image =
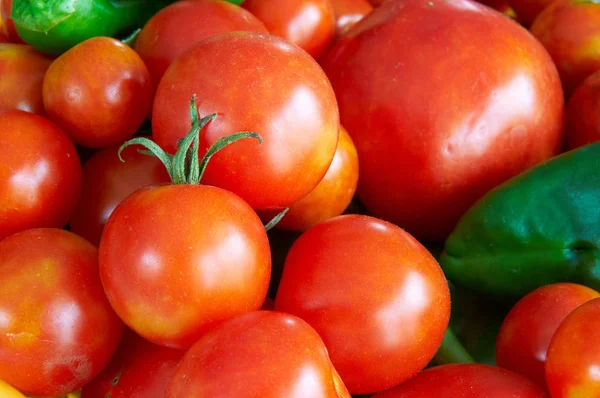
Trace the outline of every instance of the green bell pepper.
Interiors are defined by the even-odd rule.
[[[456,284],[488,295],[518,298],[541,286],[553,283],[570,281],[586,285],[596,290],[600,289],[600,180],[600,141],[562,154],[532,168],[490,191],[465,214],[445,243],[445,247],[440,259],[440,263],[447,277]]]

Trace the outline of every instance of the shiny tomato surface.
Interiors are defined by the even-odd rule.
[[[333,7],[336,24],[334,37],[339,37],[372,11],[374,9],[367,0],[330,0]]]

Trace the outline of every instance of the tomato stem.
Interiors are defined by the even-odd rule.
[[[265,228],[267,232],[276,226],[281,220],[289,210],[289,208],[286,208],[270,220],[265,226]]]

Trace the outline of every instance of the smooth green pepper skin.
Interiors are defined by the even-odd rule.
[[[141,27],[153,14],[173,1],[163,0],[155,1],[138,0],[13,0],[11,16],[15,23],[18,33],[23,40],[39,51],[49,54],[57,55],[62,53],[79,43],[93,37],[102,36],[115,37],[119,35],[126,36],[136,29]]]
[[[492,190],[476,203],[462,218],[453,232],[445,243],[445,250],[440,259],[440,263],[447,277],[454,283],[488,295],[518,298],[543,285],[564,281],[580,283],[595,289],[600,289],[600,254],[598,248],[600,244],[600,141],[563,154],[538,165]]]

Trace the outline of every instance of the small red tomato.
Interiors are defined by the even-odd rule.
[[[180,398],[185,397],[206,398],[254,397],[267,398],[351,398],[332,365],[323,342],[315,330],[302,320],[294,316],[272,311],[256,311],[236,317],[217,326],[199,339],[197,343],[185,354],[168,387],[166,398]]]
[[[531,26],[530,31],[544,46],[554,61],[560,75],[566,98],[568,98],[580,83],[590,75],[600,69],[600,4],[593,1],[569,0],[559,0],[552,3],[538,15]]]
[[[18,109],[42,115],[46,114],[45,113],[42,96],[42,87],[45,74],[52,61],[49,57],[35,50],[29,46],[21,44],[9,44],[0,44],[0,112],[13,109]]]
[[[82,389],[81,398],[164,398],[167,386],[178,364],[185,352],[153,344],[145,340],[127,328],[117,350],[111,361],[97,377]]]
[[[68,221],[77,204],[80,193],[82,176],[80,161],[75,147],[65,134],[55,125],[43,117],[19,110],[13,110],[0,114],[0,204],[0,239],[27,229],[39,227],[63,227]]]
[[[98,250],[83,238],[64,230],[48,228],[44,229],[33,229],[19,233],[0,241],[0,279],[2,283],[2,294],[0,298],[0,378],[25,393],[38,396],[54,396],[66,394],[78,389],[93,379],[108,364],[118,345],[123,331],[123,324],[111,308],[104,294],[98,273]]]
[[[152,100],[152,85],[149,73],[142,59],[129,47],[118,40],[106,37],[96,37],[85,41],[70,49],[54,61],[47,71],[43,86],[43,99],[45,108],[50,118],[63,128],[75,143],[92,148],[102,148],[120,144],[133,135],[141,125],[150,111]]]
[[[552,0],[507,0],[508,3],[515,12],[519,21],[527,27],[531,26],[531,25],[539,13],[540,13],[554,1]]]
[[[182,0],[162,9],[147,22],[136,41],[134,48],[144,61],[152,77],[155,89],[165,72],[174,59],[196,43],[206,38],[222,33],[236,31],[251,31],[268,34],[268,32],[263,23],[246,10],[238,6],[222,0]]]
[[[247,0],[241,5],[263,22],[270,33],[300,47],[316,59],[327,47],[333,38],[336,24],[334,10],[330,0],[281,0],[274,4],[272,0]]]
[[[117,147],[105,149],[94,154],[86,163],[83,168],[83,182],[82,191],[78,206],[70,220],[71,231],[85,238],[93,244],[98,245],[105,225],[116,206],[129,195],[141,187],[170,182],[169,176],[164,166],[158,158],[145,155],[138,153],[139,146],[126,147],[122,154],[123,162],[119,159]]]
[[[410,380],[388,391],[377,394],[371,398],[501,398],[549,398],[546,392],[529,380],[514,372],[494,366],[479,364],[451,364],[429,368]]]
[[[411,378],[427,365],[441,344],[449,321],[450,309],[449,288],[440,266],[427,250],[410,235],[395,225],[371,217],[359,215],[346,215],[330,219],[311,228],[296,240],[287,256],[275,301],[275,309],[301,317],[317,330],[324,341],[334,365],[351,394],[366,394],[390,388]]]
[[[560,324],[568,314],[587,301],[600,297],[600,293],[581,285],[569,283],[557,283],[538,288],[521,299],[510,311],[503,322],[497,338],[496,349],[496,360],[498,365],[526,376],[545,388],[545,366],[548,347],[551,339]]]
[[[334,37],[340,37],[353,26],[373,10],[373,8],[367,0],[330,0],[333,7],[336,24]]]
[[[577,148],[600,140],[600,71],[591,75],[581,83],[570,98],[567,105],[566,112],[565,139],[568,150]]]
[[[569,314],[560,325],[552,338],[548,351],[545,370],[547,384],[552,398],[597,398],[600,390],[600,343],[600,299],[594,299],[582,305]]]
[[[4,29],[10,41],[14,43],[18,43],[22,44],[24,43],[20,37],[16,29],[14,22],[10,16],[12,9],[12,4],[13,0],[0,0],[0,17],[4,26]]]

